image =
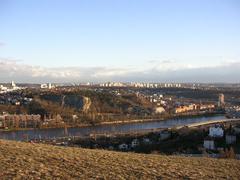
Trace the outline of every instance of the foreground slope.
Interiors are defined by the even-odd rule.
[[[113,152],[101,150],[94,150],[75,148],[56,147],[47,145],[13,142],[0,140],[0,175],[1,179],[7,179],[15,177],[18,179],[24,178],[31,179],[84,179],[89,178],[96,179],[158,179],[165,178],[174,179],[185,178],[204,179],[238,179],[240,176],[240,161],[234,160],[230,160],[203,158],[188,158],[172,156],[149,155]]]

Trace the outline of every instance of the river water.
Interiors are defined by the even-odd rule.
[[[225,116],[219,115],[215,115],[217,116],[203,117],[188,118],[176,119],[172,119],[160,121],[144,122],[135,123],[107,125],[101,125],[86,127],[72,128],[68,128],[68,135],[71,136],[87,136],[92,133],[105,133],[109,134],[114,133],[140,132],[146,130],[162,128],[170,128],[178,126],[182,126],[190,124],[209,121],[214,120],[226,119]],[[62,137],[66,136],[66,132],[64,128],[60,128],[56,129],[35,129],[31,130],[9,131],[1,131],[0,134],[0,139],[17,140],[35,139],[56,138]]]

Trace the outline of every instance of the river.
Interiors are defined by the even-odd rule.
[[[145,122],[133,123],[121,124],[101,125],[85,127],[72,128],[68,128],[68,135],[71,136],[87,136],[92,133],[108,133],[106,134],[117,133],[140,132],[146,130],[155,129],[168,128],[172,128],[178,126],[182,126],[190,124],[209,121],[214,120],[226,119],[225,116],[219,115],[215,115],[217,116],[199,117],[189,118],[175,119],[171,119],[159,121]],[[59,128],[57,129],[34,129],[30,130],[8,131],[1,131],[0,134],[0,139],[17,140],[22,141],[20,140],[33,139],[57,138],[66,136],[66,132],[64,128]]]

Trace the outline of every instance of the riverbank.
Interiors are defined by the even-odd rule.
[[[13,140],[40,139],[52,139],[64,137],[68,136],[85,137],[89,136],[92,134],[109,134],[109,135],[117,133],[123,134],[126,133],[134,133],[143,132],[162,129],[173,128],[177,126],[184,126],[190,124],[210,121],[226,119],[224,118],[226,117],[218,115],[219,116],[203,117],[187,118],[162,120],[143,122],[136,123],[112,124],[106,124],[91,126],[62,128],[40,129],[20,130],[16,131],[0,132],[0,138],[3,139]]]
[[[220,114],[222,113],[194,113],[196,114],[191,114],[175,115],[167,116],[163,118],[163,117],[152,118],[140,119],[127,120],[123,120],[107,122],[103,122],[95,124],[96,125],[105,125],[120,124],[137,123],[152,122],[157,121],[155,122],[159,121],[162,121],[172,119],[177,119],[190,118],[207,117],[222,115],[224,115],[224,113]],[[87,126],[89,126],[88,124]]]
[[[105,125],[120,125],[125,124],[144,123],[151,122],[166,121],[171,119],[175,119],[192,118],[217,116],[224,115],[223,113],[209,112],[205,113],[207,112],[201,113],[201,112],[199,113],[184,114],[178,115],[171,115],[163,117],[159,116],[158,117],[148,118],[125,120],[107,121],[105,121],[97,123],[89,124],[91,123],[85,124],[67,125],[66,125],[59,127],[49,127],[31,128],[22,128],[4,129],[0,129],[0,132],[11,132],[18,131],[33,130],[38,129],[42,130],[47,129],[69,128],[78,128],[91,127]]]

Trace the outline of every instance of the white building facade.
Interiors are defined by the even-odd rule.
[[[203,143],[204,148],[211,150],[214,150],[215,149],[215,145],[214,140],[204,140],[204,145]]]
[[[217,126],[215,127],[210,127],[209,130],[209,136],[212,137],[223,137],[224,135],[224,131],[221,127]]]

